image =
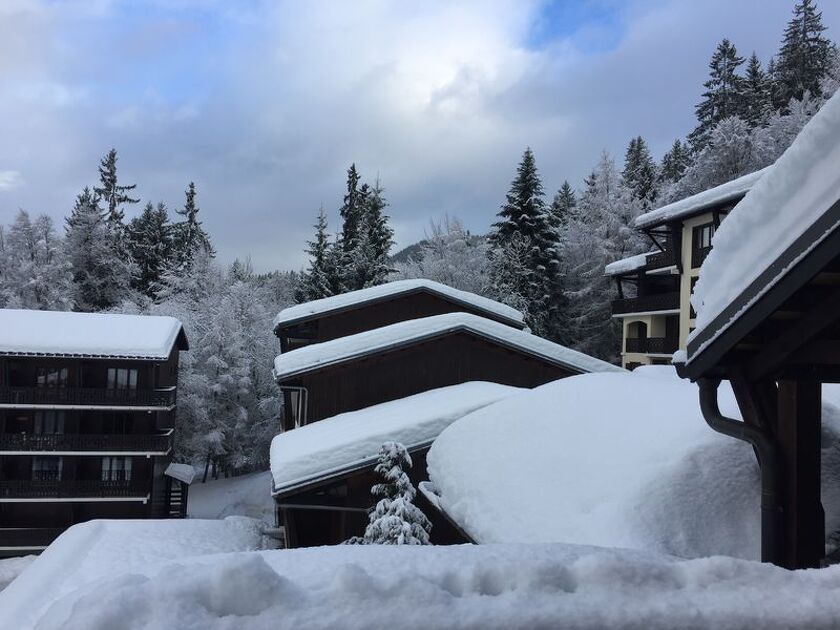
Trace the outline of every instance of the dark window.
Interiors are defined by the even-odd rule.
[[[690,286],[690,294],[693,295],[695,286],[699,278],[700,277],[695,277],[691,279]],[[696,312],[690,299],[689,301],[690,309],[690,319],[696,319]]]
[[[62,477],[63,461],[63,457],[39,457],[37,456],[32,458],[32,479],[36,481],[60,481]]]
[[[109,368],[107,375],[107,388],[121,390],[137,390],[137,369],[129,368]]]
[[[132,457],[109,456],[111,457],[102,457],[101,474],[102,481],[130,481],[132,474]]]
[[[712,245],[712,239],[715,231],[715,227],[714,223],[709,223],[698,226],[693,229],[692,248],[692,267],[696,268],[701,266],[706,256],[711,249]]]
[[[107,414],[103,419],[103,432],[107,434],[128,434],[132,433],[133,425],[133,418],[130,414],[120,413]]]
[[[34,433],[39,434],[64,434],[65,414],[63,411],[56,411],[50,410],[48,411],[39,411],[35,412]]]
[[[37,379],[37,387],[42,388],[62,388],[67,386],[68,376],[68,368],[42,367],[38,367],[36,371]]]

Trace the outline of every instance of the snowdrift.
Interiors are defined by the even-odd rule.
[[[711,431],[700,414],[696,385],[678,379],[672,368],[652,368],[637,374],[588,374],[560,380],[490,406],[462,418],[443,431],[428,454],[428,470],[444,509],[478,542],[561,542],[648,550],[688,557],[722,554],[747,559],[758,559],[760,550],[759,470],[750,446]],[[823,499],[827,533],[840,528],[840,410],[825,402],[823,414]],[[721,411],[727,416],[740,418],[731,390],[721,387]]]

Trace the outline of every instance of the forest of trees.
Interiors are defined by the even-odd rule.
[[[754,53],[747,61],[726,38],[714,50],[696,114],[697,126],[656,161],[642,136],[631,138],[621,164],[604,150],[579,190],[564,180],[554,195],[547,195],[534,153],[526,148],[488,235],[471,235],[456,217],[432,222],[425,239],[408,259],[397,263],[389,256],[393,243],[384,188],[379,179],[365,184],[354,164],[347,171],[346,191],[338,207],[339,227],[331,237],[326,212],[320,208],[307,250],[310,260],[306,271],[255,274],[248,263],[237,260],[226,268],[216,261],[211,237],[200,222],[199,191],[189,182],[171,217],[164,201],[142,201],[136,186],[118,179],[117,152],[112,149],[101,159],[95,184],[80,191],[63,226],[57,227],[47,215],[33,217],[21,210],[10,226],[0,226],[0,307],[172,315],[183,322],[192,347],[181,360],[177,454],[181,460],[242,472],[267,466],[269,441],[278,429],[279,399],[270,371],[277,346],[271,330],[272,317],[284,306],[398,279],[423,277],[503,301],[523,311],[533,332],[604,359],[617,361],[621,334],[609,313],[615,289],[604,273],[605,264],[651,248],[631,226],[640,213],[772,164],[840,83],[840,66],[835,45],[825,36],[820,14],[813,0],[797,2],[776,56],[763,64]]]

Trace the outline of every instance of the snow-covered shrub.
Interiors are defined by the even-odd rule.
[[[363,538],[354,537],[347,542],[351,544],[428,545],[431,523],[419,508],[413,504],[416,490],[404,470],[404,466],[411,467],[412,463],[409,453],[401,443],[390,441],[384,443],[380,450],[378,463],[374,471],[384,478],[384,482],[373,485],[371,493],[381,498],[369,516],[369,522]]]

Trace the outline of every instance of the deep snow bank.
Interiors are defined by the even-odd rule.
[[[50,607],[36,627],[45,630],[122,630],[168,628],[256,630],[342,628],[567,628],[830,628],[840,616],[840,567],[817,571],[791,572],[768,565],[722,557],[685,561],[650,553],[559,545],[486,545],[449,547],[344,546],[215,556],[212,562],[182,561],[162,568],[157,574],[127,574],[112,576],[106,588],[90,583]]]
[[[633,374],[587,374],[557,381],[469,414],[441,433],[428,455],[428,470],[445,510],[479,542],[560,542],[651,550],[688,557],[722,554],[756,560],[760,554],[759,471],[750,446],[712,431],[705,423],[699,410],[697,386],[668,375],[670,368]],[[840,449],[838,445],[838,410],[832,405],[824,404],[823,496],[827,533],[840,527]],[[730,389],[721,387],[721,411],[728,416],[740,417]]]

